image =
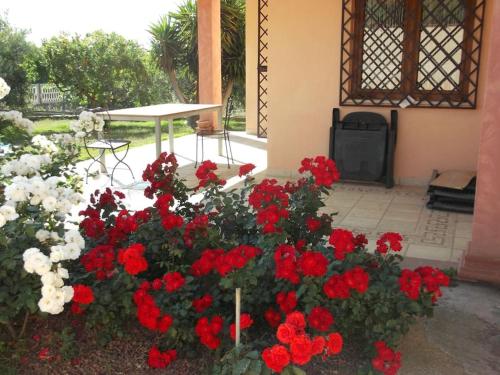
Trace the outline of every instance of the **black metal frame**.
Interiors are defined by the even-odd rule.
[[[268,89],[267,85],[268,81],[268,59],[267,52],[269,48],[269,20],[268,9],[270,0],[258,0],[258,22],[257,75],[258,82],[257,89],[257,136],[261,138],[267,138],[267,133],[268,117],[267,113],[268,105]]]
[[[91,164],[90,164],[86,170],[86,183],[88,182],[88,178],[91,168],[95,163],[99,163],[106,171],[108,174],[106,165],[101,161],[101,157],[105,155],[106,150],[111,150],[112,153],[117,162],[113,167],[110,179],[111,186],[113,186],[113,180],[115,171],[120,163],[127,167],[131,174],[133,179],[135,180],[135,177],[130,167],[124,160],[128,154],[130,146],[131,141],[127,140],[105,139],[101,139],[97,138],[96,141],[101,142],[107,146],[94,146],[88,144],[87,137],[84,137],[84,146],[87,153],[92,160]],[[126,146],[125,154],[120,158],[115,151],[120,149]],[[99,154],[95,158],[90,151],[92,149],[99,150]],[[113,146],[113,143],[120,143],[120,145],[116,147]]]
[[[233,103],[230,97],[226,106],[226,110],[223,128],[222,131],[211,133],[205,133],[198,131],[196,133],[196,154],[195,169],[198,164],[198,158],[199,140],[201,137],[201,151],[202,155],[201,162],[205,161],[204,160],[204,138],[223,138],[225,146],[226,152],[226,156],[228,168],[230,168],[230,159],[234,165],[234,160],[230,141],[229,126],[229,120],[230,120],[233,108]]]
[[[380,181],[372,181],[384,184],[386,188],[392,188],[394,185],[394,158],[397,139],[398,123],[398,114],[397,110],[391,110],[390,115],[390,123],[388,124],[386,146],[384,169],[383,175]],[[329,157],[333,160],[335,160],[335,130],[339,127],[348,123],[340,120],[340,108],[334,108],[332,115],[332,125],[330,129]]]

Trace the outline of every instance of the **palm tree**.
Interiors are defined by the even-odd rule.
[[[186,0],[176,11],[160,18],[158,22],[152,25],[149,30],[152,37],[152,53],[159,67],[164,70],[169,77],[174,91],[178,100],[183,103],[197,101],[198,93],[198,81],[197,11],[196,2],[192,0]],[[221,0],[221,28],[223,103],[225,107],[232,92],[235,83],[243,83],[245,78],[245,11],[244,0]]]

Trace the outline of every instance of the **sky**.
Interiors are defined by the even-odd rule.
[[[147,28],[163,15],[175,9],[184,0],[0,0],[0,14],[8,12],[8,21],[16,28],[31,30],[28,39],[40,46],[43,39],[47,39],[58,34],[62,31],[73,33],[83,34],[100,29],[109,32],[116,32],[130,39],[137,40],[143,47],[148,47],[150,38]]]

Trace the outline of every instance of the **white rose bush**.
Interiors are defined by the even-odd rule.
[[[70,128],[75,134],[75,138],[82,138],[95,132],[102,132],[105,124],[105,121],[94,113],[92,112],[84,111],[80,113],[78,120],[71,122]]]
[[[74,295],[74,289],[67,281],[69,277],[68,269],[79,256],[86,243],[77,229],[72,229],[72,224],[69,220],[72,209],[82,201],[81,190],[81,178],[75,173],[74,164],[79,154],[79,148],[75,141],[75,137],[68,134],[56,134],[49,137],[38,135],[31,137],[33,123],[15,111],[0,112],[0,134],[5,134],[13,128],[22,133],[21,142],[12,146],[12,151],[0,159],[0,324],[6,327],[13,339],[19,339],[24,333],[30,317],[37,312],[52,314],[60,314]],[[4,81],[0,79],[0,98],[9,91]]]

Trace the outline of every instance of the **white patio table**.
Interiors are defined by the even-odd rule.
[[[208,104],[161,104],[156,105],[99,112],[97,114],[105,120],[116,121],[155,121],[156,158],[161,154],[161,120],[168,120],[169,130],[169,151],[174,154],[174,138],[173,125],[174,119],[186,118],[206,112],[212,112],[216,111],[218,114],[218,127],[222,126],[222,105]],[[222,150],[222,143],[219,141],[219,155]]]

